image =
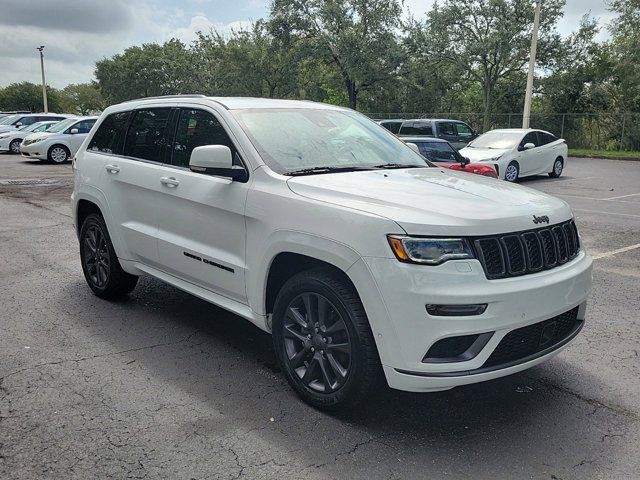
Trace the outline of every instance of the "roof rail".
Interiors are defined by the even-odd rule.
[[[178,94],[176,95],[166,95],[140,98],[128,100],[121,103],[126,103],[130,102],[146,100],[160,99],[171,98],[205,98],[208,96],[201,94]]]

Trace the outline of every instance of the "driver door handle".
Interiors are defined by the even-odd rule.
[[[176,179],[173,177],[161,177],[160,182],[164,185],[171,188],[174,188],[178,186],[180,182]]]
[[[118,165],[108,164],[106,166],[105,164],[105,169],[110,173],[117,173],[120,171],[120,167]]]

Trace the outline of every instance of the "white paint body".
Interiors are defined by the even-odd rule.
[[[79,201],[88,200],[100,207],[122,267],[131,274],[149,274],[246,318],[265,331],[269,331],[265,298],[269,269],[275,256],[288,251],[325,261],[344,271],[356,287],[368,316],[389,386],[408,391],[435,391],[509,374],[540,362],[559,351],[518,366],[480,375],[429,378],[420,374],[469,370],[481,366],[507,331],[552,317],[581,304],[581,316],[591,285],[591,258],[582,251],[572,261],[552,270],[504,280],[488,281],[478,260],[450,261],[436,267],[399,263],[390,248],[385,235],[484,235],[533,229],[532,214],[548,215],[553,225],[573,218],[567,203],[535,190],[443,168],[426,168],[340,173],[292,177],[275,173],[266,164],[228,110],[250,108],[298,108],[333,109],[338,107],[307,102],[238,98],[162,98],[129,102],[108,108],[94,127],[94,132],[107,114],[143,107],[184,107],[204,109],[218,117],[249,169],[249,182],[241,183],[164,164],[86,150],[87,140],[79,150],[74,164],[75,186],[72,198],[75,220]],[[488,331],[497,332],[478,356],[468,362],[427,364],[420,361],[431,345],[441,337]],[[477,302],[490,304],[481,316],[437,318],[427,315],[425,303],[467,304]],[[190,260],[183,252],[191,253],[227,268],[232,272]],[[176,178],[180,185],[169,187],[161,182],[162,177]],[[398,370],[413,371],[415,375],[401,374]]]
[[[45,132],[33,133],[26,136],[20,146],[20,151],[23,156],[47,161],[49,149],[59,145],[66,147],[70,153],[69,159],[74,156],[90,132],[84,133],[70,133],[77,123],[91,119],[96,119],[99,117],[78,117],[76,122],[61,132],[57,133]]]
[[[546,174],[553,171],[555,159],[561,158],[565,167],[568,156],[568,147],[564,139],[558,139],[553,142],[526,150],[519,148],[519,144],[509,149],[491,149],[466,147],[460,150],[460,154],[468,158],[473,162],[486,163],[497,167],[499,178],[504,179],[507,167],[513,160],[519,164],[519,178],[535,175]],[[543,131],[534,129],[506,129],[503,131],[520,132],[523,139],[528,132]]]

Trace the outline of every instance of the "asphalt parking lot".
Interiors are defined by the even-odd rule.
[[[353,478],[364,479],[454,478],[619,479],[638,478],[640,470],[640,162],[572,159],[560,180],[538,177],[521,184],[560,196],[574,208],[583,243],[594,258],[594,285],[584,330],[572,345],[549,362],[514,376],[440,393],[419,395],[386,390],[355,412],[333,416],[315,411],[298,400],[276,369],[269,336],[237,317],[153,279],[143,279],[129,299],[112,304],[92,296],[82,277],[68,203],[72,182],[70,165],[48,165],[11,155],[0,156],[0,479],[64,478],[277,479]]]

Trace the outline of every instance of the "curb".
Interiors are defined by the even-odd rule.
[[[632,161],[640,161],[640,157],[634,157],[612,156],[602,156],[590,154],[573,154],[569,153],[569,158],[584,158],[604,160],[609,160]]]

